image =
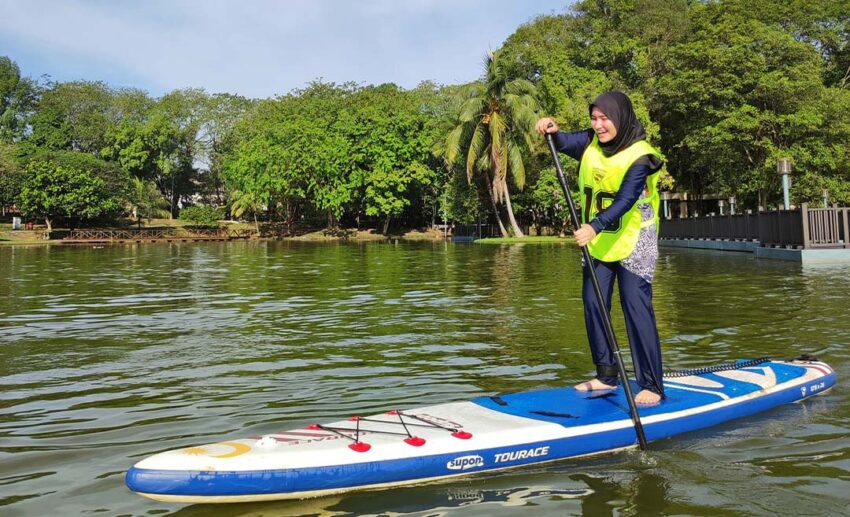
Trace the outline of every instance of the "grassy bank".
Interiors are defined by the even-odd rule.
[[[525,237],[489,238],[478,239],[474,241],[475,243],[488,244],[518,244],[541,243],[574,243],[574,237],[542,236],[527,236]]]
[[[7,246],[30,245],[40,245],[51,244],[51,241],[43,239],[36,240],[18,239],[13,240],[0,238],[0,246]]]
[[[12,230],[12,224],[0,224],[0,246],[17,245],[36,245],[50,243],[45,238],[43,229],[31,230]]]
[[[320,242],[347,241],[354,242],[386,241],[391,240],[416,241],[444,241],[444,232],[437,230],[417,230],[403,231],[386,235],[380,233],[374,229],[352,229],[337,229],[305,230],[294,235],[277,235],[267,232],[261,240],[282,240]],[[29,231],[7,231],[0,228],[0,246],[7,245],[40,245],[61,243],[61,240],[48,240],[43,237],[43,230]],[[180,228],[186,226],[185,221],[154,220],[148,225],[143,225],[142,229],[153,227],[159,228],[166,227]],[[253,224],[223,222],[221,227],[233,230],[250,230],[253,234],[254,228]],[[136,228],[126,226],[113,228],[123,230]],[[64,230],[60,228],[54,230],[59,231]],[[267,227],[262,230],[268,231]]]
[[[305,233],[297,236],[289,237],[281,237],[281,240],[312,241],[334,241],[338,240],[355,241],[372,241],[393,240],[397,239],[402,240],[414,240],[418,241],[433,240],[444,240],[444,235],[441,231],[435,230],[414,230],[393,234],[384,235],[373,229],[358,230],[356,229],[346,229],[330,230],[326,229]]]

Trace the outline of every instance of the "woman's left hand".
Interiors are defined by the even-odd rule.
[[[593,227],[588,224],[582,224],[580,228],[574,232],[575,239],[578,246],[583,247],[593,239],[597,234]]]

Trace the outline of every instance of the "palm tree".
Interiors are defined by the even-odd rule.
[[[523,189],[525,182],[525,168],[522,155],[533,148],[533,137],[538,108],[534,84],[524,79],[510,79],[498,60],[498,56],[490,50],[485,59],[485,75],[482,81],[471,84],[463,93],[456,125],[446,139],[446,157],[452,164],[461,155],[466,155],[466,169],[468,181],[472,182],[476,172],[481,173],[503,236],[508,235],[499,213],[498,205],[504,204],[514,235],[519,237],[523,236],[512,210],[508,181],[509,174],[517,188]]]
[[[169,207],[169,203],[164,197],[155,183],[151,181],[146,181],[133,176],[130,186],[126,202],[127,208],[137,222],[140,229],[142,218],[150,219],[157,217],[166,217],[170,215]]]
[[[265,205],[257,194],[238,190],[234,190],[230,195],[232,203],[231,206],[231,212],[235,217],[240,217],[247,212],[252,213],[254,220],[257,234],[259,237],[260,231],[257,216],[258,212],[264,209]]]

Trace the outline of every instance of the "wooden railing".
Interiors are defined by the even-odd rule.
[[[805,247],[805,240],[804,236],[802,210],[798,209],[792,210],[781,210],[762,212],[758,213],[758,240],[762,246],[784,246]]]
[[[755,214],[746,213],[726,216],[708,216],[689,218],[665,220],[661,220],[661,235],[666,238],[717,239],[740,240],[759,240],[759,217]]]
[[[51,238],[59,238],[64,241],[141,241],[179,239],[206,240],[213,240],[247,238],[254,233],[250,230],[238,230],[207,228],[159,228],[137,229],[79,229],[58,233]]]
[[[807,224],[803,225],[805,248],[834,248],[839,247],[850,248],[850,239],[848,239],[848,221],[850,217],[850,208],[846,207],[818,208],[808,208],[807,204],[803,204],[803,218]]]
[[[662,220],[660,226],[660,237],[671,239],[701,239],[757,241],[763,246],[789,246],[805,248],[850,248],[850,240],[848,236],[848,219],[850,219],[850,208],[844,207],[820,208],[810,208],[805,202],[800,209],[771,211],[720,216],[711,216],[666,220]]]

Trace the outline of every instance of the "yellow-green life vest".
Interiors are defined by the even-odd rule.
[[[613,201],[630,166],[641,156],[650,155],[662,158],[661,154],[645,140],[641,140],[612,156],[606,158],[598,142],[598,138],[594,135],[592,142],[583,153],[579,173],[579,187],[582,197],[582,221],[587,224],[601,211],[608,207]],[[659,217],[659,194],[657,188],[659,173],[655,172],[648,177],[646,183],[646,196],[641,198],[621,218],[602,231],[587,244],[591,256],[601,261],[612,262],[624,259],[630,255],[636,246],[641,228],[655,224],[657,232]],[[655,216],[654,220],[642,222],[639,204],[651,203]]]

